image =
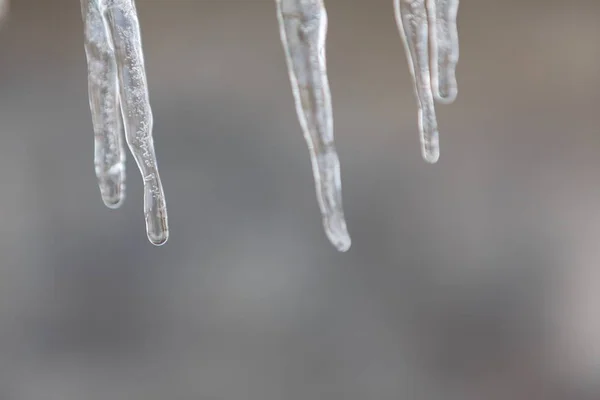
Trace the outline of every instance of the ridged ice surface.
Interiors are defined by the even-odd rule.
[[[122,133],[143,177],[144,185],[144,211],[148,238],[154,245],[163,245],[168,239],[168,229],[166,203],[157,165],[152,135],[153,119],[149,100],[139,24],[134,0],[81,0],[82,14],[85,32],[85,48],[88,64],[89,99],[95,138],[95,168],[102,199],[107,206],[113,208],[119,207],[125,197],[125,152],[123,144]]]
[[[318,201],[322,215],[325,231],[332,244],[340,251],[347,251],[351,244],[344,217],[341,190],[340,165],[334,144],[332,106],[326,66],[325,44],[327,28],[327,14],[322,0],[276,0],[281,37],[285,51],[291,84],[295,100],[298,117],[309,149]]]
[[[416,95],[418,102],[419,113],[418,121],[422,147],[422,153],[425,160],[435,164],[439,157],[439,134],[434,99],[442,103],[450,103],[455,100],[457,93],[457,87],[455,72],[459,54],[458,34],[456,22],[459,0],[394,0],[396,20],[405,45],[410,71],[414,81]]]

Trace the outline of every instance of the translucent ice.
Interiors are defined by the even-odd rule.
[[[82,14],[85,31],[85,49],[88,62],[88,77],[89,95],[95,138],[95,167],[102,198],[108,207],[117,208],[124,200],[125,180],[125,156],[121,130],[125,133],[126,141],[143,177],[144,185],[144,209],[148,239],[155,245],[162,245],[168,240],[168,229],[166,203],[157,165],[152,136],[153,119],[149,100],[139,26],[134,0],[81,0]]]
[[[168,231],[166,203],[158,170],[152,135],[153,118],[149,101],[139,24],[134,0],[81,0],[89,78],[89,97],[95,136],[95,168],[103,201],[110,208],[120,207],[125,195],[125,153],[122,132],[140,170],[144,181],[144,208],[148,237],[153,244],[160,245],[167,241]],[[349,249],[351,242],[346,226],[342,204],[340,166],[334,143],[331,97],[327,75],[325,44],[327,29],[327,14],[322,0],[276,0],[279,25],[298,116],[310,154],[318,202],[327,236],[337,249],[344,251]],[[459,0],[394,0],[395,16],[404,44],[418,102],[419,116],[418,122],[424,159],[433,163],[439,159],[439,139],[435,102],[449,103],[455,100],[457,93],[455,72],[459,56],[458,35],[456,22]],[[0,23],[8,12],[9,0],[0,0]]]
[[[435,164],[439,157],[439,135],[434,100],[445,103],[451,103],[457,96],[457,87],[455,75],[456,65],[458,61],[458,35],[456,22],[459,0],[394,0],[396,20],[405,45],[410,71],[413,78],[419,109],[419,128],[422,146],[422,153],[425,160]]]
[[[286,55],[287,63],[298,116],[310,153],[317,196],[326,233],[332,244],[340,251],[347,251],[352,243],[347,231],[342,204],[340,170],[339,160],[334,145],[331,97],[326,69],[325,43],[327,28],[327,14],[322,0],[276,0],[281,37]]]
[[[456,99],[457,93],[457,85],[455,73],[459,57],[459,46],[457,26],[457,15],[459,4],[459,0],[436,0],[435,5],[436,10],[435,17],[435,23],[429,30],[435,32],[434,39],[432,42],[432,76],[434,95],[437,101],[443,103],[451,103]]]

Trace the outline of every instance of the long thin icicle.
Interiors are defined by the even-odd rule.
[[[125,166],[125,152],[123,147],[120,104],[118,91],[119,87],[117,65],[112,42],[106,27],[106,22],[99,4],[87,1],[84,11],[85,47],[88,64],[88,86],[90,106],[95,136],[95,169],[103,201],[109,208],[118,208],[124,200]]]
[[[152,136],[153,119],[149,100],[139,25],[134,0],[81,0],[82,14],[85,27],[85,45],[88,62],[90,107],[92,112],[95,136],[95,159],[96,171],[103,200],[110,207],[119,207],[124,197],[124,153],[121,136],[121,119],[122,117],[126,140],[143,177],[144,183],[144,208],[147,234],[150,241],[156,245],[163,245],[168,239],[168,229],[166,203],[157,165]]]
[[[343,211],[341,189],[340,166],[334,144],[332,106],[326,66],[325,44],[327,28],[327,14],[322,0],[276,0],[281,37],[284,48],[298,115],[310,153],[318,202],[322,214],[325,231],[332,244],[340,251],[347,251],[352,243],[347,230]]]
[[[436,20],[432,27],[435,33],[432,33],[432,37],[436,40],[432,40],[432,78],[434,94],[436,101],[447,104],[451,103],[456,99],[457,95],[456,67],[459,59],[459,45],[457,25],[457,16],[459,5],[459,0],[436,0],[435,7],[436,12],[435,16]]]
[[[439,159],[439,134],[434,99],[446,103],[454,101],[457,93],[455,71],[458,60],[458,35],[456,25],[456,19],[458,7],[458,0],[394,0],[396,21],[405,46],[410,71],[414,81],[415,91],[419,105],[419,130],[421,139],[423,156],[426,161],[434,163]]]

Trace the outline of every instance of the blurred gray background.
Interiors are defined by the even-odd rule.
[[[440,163],[432,167],[421,160],[414,98],[402,44],[396,28],[391,0],[329,0],[328,59],[347,218],[354,245],[348,254],[339,254],[328,244],[321,226],[306,146],[297,122],[272,0],[222,1],[138,0],[155,123],[155,142],[169,208],[171,239],[163,248],[154,248],[145,238],[141,178],[130,156],[128,160],[127,202],[117,212],[104,208],[96,183],[81,20],[78,0],[16,0],[0,36],[0,400],[304,400],[308,399],[379,400],[395,399],[454,400],[598,399],[600,371],[600,93],[600,2],[580,0],[467,0],[460,3],[459,99],[454,105],[438,107],[442,148]]]

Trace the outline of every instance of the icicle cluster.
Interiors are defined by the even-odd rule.
[[[89,98],[95,138],[95,168],[103,201],[110,208],[120,207],[125,195],[125,154],[121,130],[125,132],[125,139],[142,175],[144,183],[144,211],[148,238],[154,245],[163,245],[168,239],[167,211],[164,194],[158,170],[152,136],[153,118],[149,100],[139,24],[134,0],[81,0],[82,14],[85,33],[85,48],[88,64],[88,78]]]
[[[144,208],[148,238],[155,245],[165,244],[168,237],[167,213],[164,194],[158,171],[152,136],[152,113],[149,102],[139,24],[134,0],[81,0],[82,14],[85,30],[85,49],[88,61],[89,97],[95,136],[95,168],[103,201],[110,209],[119,207],[125,196],[125,154],[121,130],[144,179]],[[326,234],[333,245],[340,251],[348,250],[351,243],[343,213],[339,159],[334,144],[331,96],[327,75],[325,44],[327,31],[327,15],[323,0],[276,0],[278,20],[298,116],[310,153],[317,197]],[[457,96],[455,72],[459,54],[457,26],[456,22],[459,0],[394,0],[396,21],[403,40],[418,102],[418,123],[424,159],[434,164],[439,158],[439,135],[434,102],[451,103]],[[0,0],[0,22],[7,11],[9,0]]]
[[[323,0],[276,0],[282,40],[284,47],[298,115],[311,156],[318,200],[322,214],[325,230],[329,239],[338,250],[345,251],[350,247],[350,240],[343,214],[339,160],[334,147],[332,105],[326,69],[325,43],[327,28],[327,15]],[[459,0],[395,0],[395,14],[400,33],[403,39],[419,105],[419,128],[424,159],[433,163],[439,159],[439,139],[434,100],[444,103],[450,103],[456,98],[457,90],[455,71],[458,60],[458,36],[456,22]]]
[[[434,99],[441,103],[450,103],[454,101],[457,95],[457,87],[455,72],[459,54],[458,35],[456,22],[459,0],[395,0],[395,14],[399,30],[404,42],[410,70],[413,78],[419,107],[419,129],[422,146],[422,153],[425,160],[432,163],[438,162],[439,154],[439,138]]]

